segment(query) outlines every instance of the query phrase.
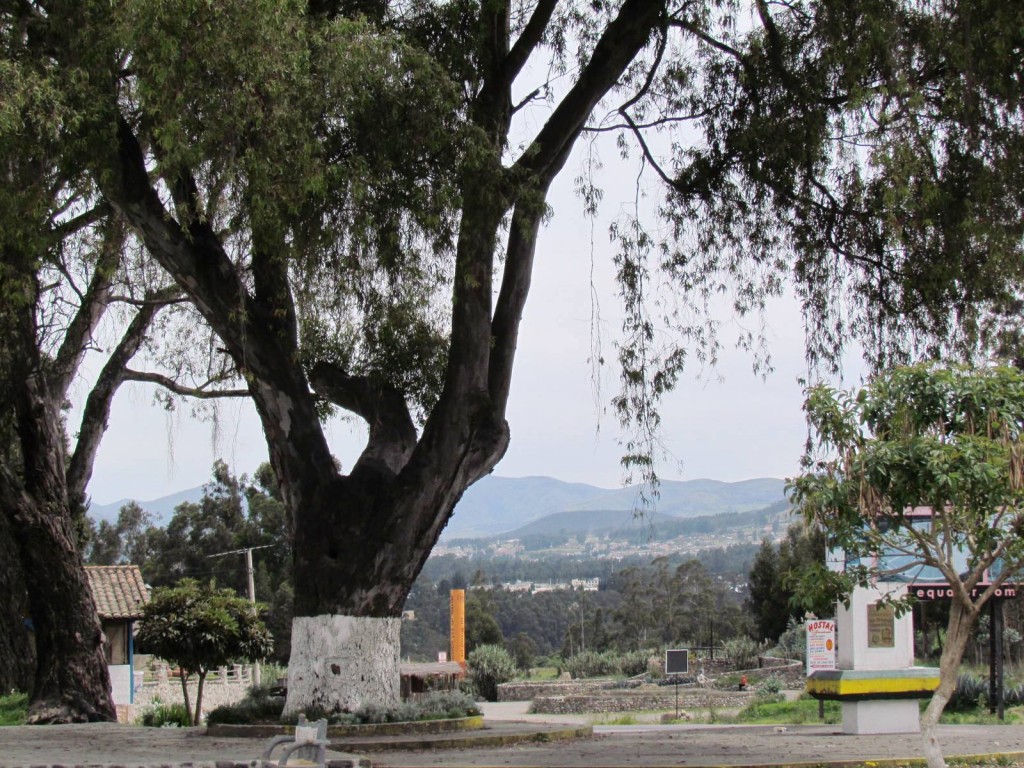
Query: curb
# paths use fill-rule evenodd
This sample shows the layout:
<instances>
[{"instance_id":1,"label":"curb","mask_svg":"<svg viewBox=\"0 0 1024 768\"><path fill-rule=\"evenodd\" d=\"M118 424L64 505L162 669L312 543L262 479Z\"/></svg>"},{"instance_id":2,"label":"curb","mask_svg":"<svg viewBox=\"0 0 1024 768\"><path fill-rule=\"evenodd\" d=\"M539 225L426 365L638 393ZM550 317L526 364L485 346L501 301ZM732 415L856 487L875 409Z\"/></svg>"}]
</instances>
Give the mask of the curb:
<instances>
[{"instance_id":1,"label":"curb","mask_svg":"<svg viewBox=\"0 0 1024 768\"><path fill-rule=\"evenodd\" d=\"M398 723L387 723L356 725L328 725L327 736L329 740L337 739L385 737L402 736L408 734L445 734L484 729L484 720L483 715L463 718L430 720ZM207 735L213 737L250 738L270 738L280 735L291 735L294 731L294 725L263 724L254 725L217 723L207 726Z\"/></svg>"},{"instance_id":2,"label":"curb","mask_svg":"<svg viewBox=\"0 0 1024 768\"><path fill-rule=\"evenodd\" d=\"M500 747L526 743L543 743L585 738L593 736L593 728L589 726L570 726L545 730L532 729L509 733L495 733L479 732L458 736L434 738L394 738L387 740L354 740L350 739L333 742L346 749L359 752L403 751L445 749L461 749L481 747Z\"/></svg>"},{"instance_id":3,"label":"curb","mask_svg":"<svg viewBox=\"0 0 1024 768\"><path fill-rule=\"evenodd\" d=\"M873 760L841 760L833 761L825 760L810 762L719 763L688 763L689 768L916 768L927 764L926 759L922 757L912 758L888 758ZM997 766L1006 765L1007 761L1024 762L1024 752L1005 752L947 756L946 763L952 766ZM627 768L679 768L679 762L659 763L629 764ZM474 768L508 768L507 765L491 765L480 763L474 764ZM518 766L515 768L558 768L557 765ZM353 766L353 768L368 768L365 766ZM334 768L329 760L328 768ZM215 768L225 768L218 764ZM233 768L246 768L243 766L236 766ZM155 765L145 768L157 768Z\"/></svg>"}]
</instances>

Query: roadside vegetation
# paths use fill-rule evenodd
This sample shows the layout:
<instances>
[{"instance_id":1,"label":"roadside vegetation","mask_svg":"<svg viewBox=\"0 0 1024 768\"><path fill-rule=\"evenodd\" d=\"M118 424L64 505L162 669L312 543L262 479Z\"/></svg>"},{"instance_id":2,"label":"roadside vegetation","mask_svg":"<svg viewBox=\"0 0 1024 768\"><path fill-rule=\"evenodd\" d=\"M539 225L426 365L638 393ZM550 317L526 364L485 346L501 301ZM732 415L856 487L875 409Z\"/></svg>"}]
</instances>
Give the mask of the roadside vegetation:
<instances>
[{"instance_id":1,"label":"roadside vegetation","mask_svg":"<svg viewBox=\"0 0 1024 768\"><path fill-rule=\"evenodd\" d=\"M0 696L0 726L24 725L27 716L28 698L27 694L21 693L12 693L5 696Z\"/></svg>"}]
</instances>

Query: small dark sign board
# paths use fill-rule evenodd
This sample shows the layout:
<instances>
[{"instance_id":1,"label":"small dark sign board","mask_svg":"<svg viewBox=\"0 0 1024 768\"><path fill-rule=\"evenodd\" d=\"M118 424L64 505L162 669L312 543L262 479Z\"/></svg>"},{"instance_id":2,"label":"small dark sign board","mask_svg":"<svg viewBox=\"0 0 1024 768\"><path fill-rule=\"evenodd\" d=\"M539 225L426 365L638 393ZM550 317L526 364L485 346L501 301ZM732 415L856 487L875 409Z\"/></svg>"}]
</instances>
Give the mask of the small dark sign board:
<instances>
[{"instance_id":1,"label":"small dark sign board","mask_svg":"<svg viewBox=\"0 0 1024 768\"><path fill-rule=\"evenodd\" d=\"M688 673L688 649L677 649L675 650L666 650L665 661L665 674L684 674Z\"/></svg>"}]
</instances>

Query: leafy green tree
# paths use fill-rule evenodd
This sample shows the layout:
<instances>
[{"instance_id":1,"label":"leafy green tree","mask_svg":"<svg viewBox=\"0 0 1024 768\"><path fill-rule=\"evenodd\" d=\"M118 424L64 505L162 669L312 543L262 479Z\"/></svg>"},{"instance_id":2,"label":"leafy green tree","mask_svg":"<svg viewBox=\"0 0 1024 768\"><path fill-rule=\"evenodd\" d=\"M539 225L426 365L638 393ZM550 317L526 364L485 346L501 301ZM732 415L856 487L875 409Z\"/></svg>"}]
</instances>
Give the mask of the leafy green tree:
<instances>
[{"instance_id":1,"label":"leafy green tree","mask_svg":"<svg viewBox=\"0 0 1024 768\"><path fill-rule=\"evenodd\" d=\"M272 639L262 621L253 614L252 607L246 599L237 597L230 589L217 589L211 584L204 585L193 579L184 579L175 587L156 589L145 609L138 631L139 644L155 655L179 666L182 671L181 684L186 710L193 725L200 725L204 682L210 671L232 662L242 660L253 662L264 660L272 651ZM198 681L194 710L188 689L188 679L196 674Z\"/></svg>"},{"instance_id":2,"label":"leafy green tree","mask_svg":"<svg viewBox=\"0 0 1024 768\"><path fill-rule=\"evenodd\" d=\"M775 642L786 629L790 619L800 619L809 611L820 617L832 616L833 606L827 597L800 594L799 585L807 574L818 574L825 560L826 542L824 533L820 528L799 522L789 525L786 536L777 546L764 539L749 572L747 607L754 619L758 639L766 639Z\"/></svg>"},{"instance_id":3,"label":"leafy green tree","mask_svg":"<svg viewBox=\"0 0 1024 768\"><path fill-rule=\"evenodd\" d=\"M238 595L247 593L244 548L260 548L253 553L255 593L266 605L265 620L274 640L274 658L282 663L287 661L290 642L294 595L291 579L289 521L269 464L260 465L251 481L245 475L237 479L224 462L218 459L213 465L211 482L205 486L200 502L179 504L165 528L149 527L135 539L145 542L147 557L138 561L148 582L156 586L170 586L183 578L213 579L220 585L232 588ZM131 530L123 542L118 536L116 546L131 546ZM99 542L109 535L101 523L96 537Z\"/></svg>"},{"instance_id":4,"label":"leafy green tree","mask_svg":"<svg viewBox=\"0 0 1024 768\"><path fill-rule=\"evenodd\" d=\"M127 563L142 565L147 562L151 554L151 534L154 528L152 515L134 501L130 501L119 509L118 518L113 525L104 520L100 522L90 537L85 558L88 563L94 565L111 565Z\"/></svg>"},{"instance_id":5,"label":"leafy green tree","mask_svg":"<svg viewBox=\"0 0 1024 768\"><path fill-rule=\"evenodd\" d=\"M504 643L504 637L501 629L494 615L489 591L477 588L468 590L466 594L465 611L466 651L468 655L476 647L488 645L499 646Z\"/></svg>"},{"instance_id":6,"label":"leafy green tree","mask_svg":"<svg viewBox=\"0 0 1024 768\"><path fill-rule=\"evenodd\" d=\"M529 635L524 632L519 632L507 644L507 651L514 661L516 668L522 672L526 672L533 666L537 653L537 645Z\"/></svg>"},{"instance_id":7,"label":"leafy green tree","mask_svg":"<svg viewBox=\"0 0 1024 768\"><path fill-rule=\"evenodd\" d=\"M132 259L127 255L125 223L106 207L77 195L69 180L83 169L60 161L60 123L68 105L43 73L30 67L15 74L8 57L0 65L3 81L0 114L0 161L8 172L0 203L0 507L13 548L0 561L0 600L14 610L0 612L0 632L25 651L25 613L31 618L35 653L0 653L0 677L21 676L27 666L34 666L28 720L32 723L58 723L116 719L102 645L102 634L82 563L80 547L85 531L86 489L115 394L132 375L128 365L145 343L154 318L174 294L143 280L132 287ZM85 375L81 365L88 351L96 346L100 322L120 314L122 319L104 347L99 373L87 381L83 414L72 441L66 429L65 406L74 383ZM12 26L5 9L0 24L0 46L9 56Z\"/></svg>"},{"instance_id":8,"label":"leafy green tree","mask_svg":"<svg viewBox=\"0 0 1024 768\"><path fill-rule=\"evenodd\" d=\"M1016 578L1024 565L1024 372L1004 367L972 368L922 364L882 373L855 394L822 387L809 389L806 407L820 453L807 473L793 481L793 498L810 521L822 526L835 546L860 562L826 580L843 595L855 586L912 574L923 567L935 569L953 590L940 665L940 684L921 718L929 766L945 765L934 733L937 721L955 688L958 667L981 610L1005 581ZM932 512L923 525L907 513L924 506Z\"/></svg>"}]
</instances>

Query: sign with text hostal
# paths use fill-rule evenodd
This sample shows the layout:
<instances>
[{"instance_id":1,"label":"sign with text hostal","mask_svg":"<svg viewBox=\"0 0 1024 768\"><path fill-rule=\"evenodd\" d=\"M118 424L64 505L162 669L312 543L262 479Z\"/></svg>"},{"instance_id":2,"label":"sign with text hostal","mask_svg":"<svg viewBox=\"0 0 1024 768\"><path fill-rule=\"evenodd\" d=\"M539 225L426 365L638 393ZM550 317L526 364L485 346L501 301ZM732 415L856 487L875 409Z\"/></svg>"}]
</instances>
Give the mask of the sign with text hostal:
<instances>
[{"instance_id":1,"label":"sign with text hostal","mask_svg":"<svg viewBox=\"0 0 1024 768\"><path fill-rule=\"evenodd\" d=\"M808 675L818 670L836 670L836 645L835 640L836 626L834 621L828 620L813 619L806 622L806 658Z\"/></svg>"}]
</instances>

